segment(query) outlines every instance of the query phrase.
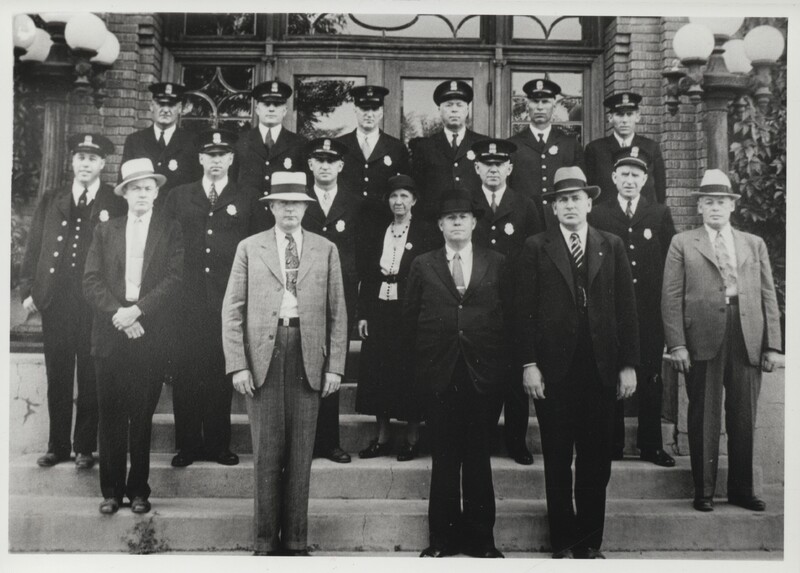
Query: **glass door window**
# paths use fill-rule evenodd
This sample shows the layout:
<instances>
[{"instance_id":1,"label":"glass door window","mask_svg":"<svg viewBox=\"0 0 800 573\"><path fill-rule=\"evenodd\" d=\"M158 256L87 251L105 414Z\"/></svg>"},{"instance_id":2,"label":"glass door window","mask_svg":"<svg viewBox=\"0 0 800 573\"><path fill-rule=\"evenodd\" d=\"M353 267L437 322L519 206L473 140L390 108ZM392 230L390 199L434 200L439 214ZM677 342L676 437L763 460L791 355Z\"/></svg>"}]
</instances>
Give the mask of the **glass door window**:
<instances>
[{"instance_id":1,"label":"glass door window","mask_svg":"<svg viewBox=\"0 0 800 573\"><path fill-rule=\"evenodd\" d=\"M534 71L513 71L511 82L511 134L518 133L527 127L529 123L527 107L528 100L522 88L529 80L546 78L557 83L562 88L562 93L556 97L556 103L552 123L561 127L566 132L577 136L583 142L583 92L584 76L583 72L550 72L546 73Z\"/></svg>"}]
</instances>

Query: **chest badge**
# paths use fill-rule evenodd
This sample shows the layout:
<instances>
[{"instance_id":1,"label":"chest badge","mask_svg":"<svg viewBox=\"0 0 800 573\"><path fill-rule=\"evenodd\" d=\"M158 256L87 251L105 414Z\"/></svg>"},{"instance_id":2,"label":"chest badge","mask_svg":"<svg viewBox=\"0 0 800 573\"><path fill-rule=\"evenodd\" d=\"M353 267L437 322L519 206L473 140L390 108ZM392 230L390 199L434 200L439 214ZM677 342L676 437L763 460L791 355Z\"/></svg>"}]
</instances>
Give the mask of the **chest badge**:
<instances>
[{"instance_id":1,"label":"chest badge","mask_svg":"<svg viewBox=\"0 0 800 573\"><path fill-rule=\"evenodd\" d=\"M559 149L557 145L552 145L548 150L549 154L553 155L557 155L559 151Z\"/></svg>"},{"instance_id":2,"label":"chest badge","mask_svg":"<svg viewBox=\"0 0 800 573\"><path fill-rule=\"evenodd\" d=\"M239 213L238 212L235 205L231 204L229 204L226 209L227 214L231 216L235 216Z\"/></svg>"},{"instance_id":3,"label":"chest badge","mask_svg":"<svg viewBox=\"0 0 800 573\"><path fill-rule=\"evenodd\" d=\"M172 171L176 171L178 168L178 164L177 160L173 159L169 161L168 166L169 170Z\"/></svg>"},{"instance_id":4,"label":"chest badge","mask_svg":"<svg viewBox=\"0 0 800 573\"><path fill-rule=\"evenodd\" d=\"M413 249L413 244L409 242L408 241L405 245L405 249L409 251L412 249Z\"/></svg>"},{"instance_id":5,"label":"chest badge","mask_svg":"<svg viewBox=\"0 0 800 573\"><path fill-rule=\"evenodd\" d=\"M467 152L466 156L468 160L473 161L475 160L475 154L471 149Z\"/></svg>"},{"instance_id":6,"label":"chest badge","mask_svg":"<svg viewBox=\"0 0 800 573\"><path fill-rule=\"evenodd\" d=\"M286 157L283 162L284 168L288 170L292 168L292 162L291 158L287 157Z\"/></svg>"},{"instance_id":7,"label":"chest badge","mask_svg":"<svg viewBox=\"0 0 800 573\"><path fill-rule=\"evenodd\" d=\"M646 228L643 233L643 235L645 239L649 240L653 237L652 232L650 228Z\"/></svg>"},{"instance_id":8,"label":"chest badge","mask_svg":"<svg viewBox=\"0 0 800 573\"><path fill-rule=\"evenodd\" d=\"M102 222L107 222L109 219L109 215L108 211L104 209L100 211L99 216L99 220Z\"/></svg>"},{"instance_id":9,"label":"chest badge","mask_svg":"<svg viewBox=\"0 0 800 573\"><path fill-rule=\"evenodd\" d=\"M337 231L338 232L342 233L345 229L345 221L343 220L338 220L335 227Z\"/></svg>"},{"instance_id":10,"label":"chest badge","mask_svg":"<svg viewBox=\"0 0 800 573\"><path fill-rule=\"evenodd\" d=\"M393 163L391 158L389 155L385 155L383 159L384 164L388 167L390 167L392 164Z\"/></svg>"},{"instance_id":11,"label":"chest badge","mask_svg":"<svg viewBox=\"0 0 800 573\"><path fill-rule=\"evenodd\" d=\"M504 231L508 236L512 235L515 231L514 227L512 223L507 223L504 227Z\"/></svg>"}]
</instances>

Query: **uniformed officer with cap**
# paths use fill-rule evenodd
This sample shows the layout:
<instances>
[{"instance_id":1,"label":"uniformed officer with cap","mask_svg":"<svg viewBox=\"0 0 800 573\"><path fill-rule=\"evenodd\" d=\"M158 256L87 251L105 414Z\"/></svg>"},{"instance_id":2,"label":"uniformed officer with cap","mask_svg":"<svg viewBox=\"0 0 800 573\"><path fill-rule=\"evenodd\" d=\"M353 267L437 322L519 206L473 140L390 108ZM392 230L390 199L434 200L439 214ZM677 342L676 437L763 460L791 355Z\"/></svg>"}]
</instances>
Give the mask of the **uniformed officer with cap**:
<instances>
[{"instance_id":1,"label":"uniformed officer with cap","mask_svg":"<svg viewBox=\"0 0 800 573\"><path fill-rule=\"evenodd\" d=\"M463 188L471 191L480 189L481 182L474 168L475 156L470 147L475 143L488 137L470 130L466 127L474 92L468 83L458 80L448 80L439 84L434 91L433 100L439 108L443 129L427 137L415 138L409 142L411 153L413 178L421 188L421 209L426 218L436 221L441 193L454 187Z\"/></svg>"},{"instance_id":2,"label":"uniformed officer with cap","mask_svg":"<svg viewBox=\"0 0 800 573\"><path fill-rule=\"evenodd\" d=\"M405 145L398 139L389 135L380 129L384 111L384 99L390 91L382 86L369 85L353 87L350 91L355 107L355 113L358 125L355 130L336 139L349 149L344 159L344 167L338 179L340 186L350 192L355 192L365 200L365 206L382 229L388 218L384 197L389 177L409 172L409 156Z\"/></svg>"},{"instance_id":3,"label":"uniformed officer with cap","mask_svg":"<svg viewBox=\"0 0 800 573\"><path fill-rule=\"evenodd\" d=\"M472 145L471 150L475 156L475 169L482 182L482 188L473 192L474 202L482 208L485 215L478 219L473 235L473 244L505 254L509 270L513 267L526 239L543 230L536 207L531 199L522 195L507 185L507 180L513 169L511 158L517 147L509 141L497 139L486 139ZM533 458L525 443L528 426L528 400L522 389L520 368L511 366L506 376L502 396L497 405L497 417L504 406L504 430L506 446L509 456L520 464L529 465L533 463Z\"/></svg>"},{"instance_id":4,"label":"uniformed officer with cap","mask_svg":"<svg viewBox=\"0 0 800 573\"><path fill-rule=\"evenodd\" d=\"M200 180L174 188L166 204L167 213L181 223L185 247L184 276L179 306L180 342L178 375L173 388L177 453L172 460L173 467L184 467L199 459L205 459L226 465L238 464L238 457L230 451L232 385L226 377L222 345L220 316L222 301L238 243L245 238L267 228L269 222L264 208L259 202L260 194L255 187L245 187L229 179L229 169L233 161L236 134L223 129L209 129L197 136L196 145L204 174Z\"/></svg>"},{"instance_id":5,"label":"uniformed officer with cap","mask_svg":"<svg viewBox=\"0 0 800 573\"><path fill-rule=\"evenodd\" d=\"M591 184L600 186L603 192L599 198L600 202L612 202L617 192L617 188L612 178L613 158L620 149L628 147L637 147L647 158L647 175L645 185L640 194L651 203L664 203L666 198L666 178L664 162L658 141L636 134L636 127L640 120L639 105L642 99L641 95L633 92L621 92L604 99L608 121L613 130L611 135L593 141L586 146L585 155L587 180Z\"/></svg>"},{"instance_id":6,"label":"uniformed officer with cap","mask_svg":"<svg viewBox=\"0 0 800 573\"><path fill-rule=\"evenodd\" d=\"M529 127L509 138L518 148L512 159L514 170L510 178L510 185L520 193L533 199L539 209L545 226L549 227L556 224L556 219L543 194L552 191L554 174L559 168L573 166L583 167L583 149L577 138L564 132L551 124L557 97L561 92L561 87L555 82L542 78L531 80L524 84L523 90L528 99L527 109L530 120Z\"/></svg>"},{"instance_id":7,"label":"uniformed officer with cap","mask_svg":"<svg viewBox=\"0 0 800 573\"><path fill-rule=\"evenodd\" d=\"M68 138L68 146L72 153L73 180L64 187L46 192L39 201L32 220L20 273L20 296L27 313L41 312L48 389L47 398L50 423L47 453L37 460L38 466L49 467L68 459L74 447L77 468L91 468L94 462L93 453L97 445L98 414L94 363L90 357L92 312L83 295L82 281L85 262L95 226L126 212L127 204L114 194L111 187L102 183L100 177L107 156L114 153L114 144L103 136L91 133L77 133ZM74 382L76 378L76 362L78 391L74 432L71 440Z\"/></svg>"},{"instance_id":8,"label":"uniformed officer with cap","mask_svg":"<svg viewBox=\"0 0 800 573\"><path fill-rule=\"evenodd\" d=\"M344 166L344 159L348 153L348 148L336 139L318 138L308 143L305 148L308 166L313 176L313 185L307 192L318 201L309 204L302 221L302 227L306 230L324 237L334 243L338 249L343 279L348 321L348 344L355 326L358 291L358 276L356 266L356 245L362 233L362 213L363 199L357 194L349 191L339 184L338 178ZM316 433L315 455L327 458L338 463L347 463L351 461L351 456L340 447L339 430L339 393L334 393L321 400Z\"/></svg>"},{"instance_id":9,"label":"uniformed officer with cap","mask_svg":"<svg viewBox=\"0 0 800 573\"><path fill-rule=\"evenodd\" d=\"M589 215L589 220L595 228L615 234L623 240L632 271L639 325L640 364L637 368L638 423L637 444L641 459L665 467L675 466L675 460L663 450L661 420L663 383L661 377L664 337L660 305L664 263L675 230L669 207L648 200L641 193L649 178L648 164L652 161L645 151L634 146L618 150L614 156L612 176L617 194L616 199L596 206ZM622 459L624 446L624 404L621 400L616 402L613 459Z\"/></svg>"},{"instance_id":10,"label":"uniformed officer with cap","mask_svg":"<svg viewBox=\"0 0 800 573\"><path fill-rule=\"evenodd\" d=\"M303 147L306 142L305 138L283 127L282 122L287 112L287 101L294 92L290 86L280 81L272 80L255 85L250 94L255 101L255 112L259 125L240 136L236 146L236 164L233 169L237 172L237 182L241 185L254 187L263 195L269 191L271 175L277 171L306 171Z\"/></svg>"},{"instance_id":11,"label":"uniformed officer with cap","mask_svg":"<svg viewBox=\"0 0 800 573\"><path fill-rule=\"evenodd\" d=\"M170 82L152 83L148 88L152 95L152 100L150 108L154 126L130 134L125 141L120 165L131 159L146 157L151 160L157 173L163 175L167 178L166 182L160 189L156 205L164 204L171 188L196 180L202 176L202 170L197 162L197 157L194 145L194 135L187 130L178 126L179 119L183 111L187 88L181 84Z\"/></svg>"}]
</instances>

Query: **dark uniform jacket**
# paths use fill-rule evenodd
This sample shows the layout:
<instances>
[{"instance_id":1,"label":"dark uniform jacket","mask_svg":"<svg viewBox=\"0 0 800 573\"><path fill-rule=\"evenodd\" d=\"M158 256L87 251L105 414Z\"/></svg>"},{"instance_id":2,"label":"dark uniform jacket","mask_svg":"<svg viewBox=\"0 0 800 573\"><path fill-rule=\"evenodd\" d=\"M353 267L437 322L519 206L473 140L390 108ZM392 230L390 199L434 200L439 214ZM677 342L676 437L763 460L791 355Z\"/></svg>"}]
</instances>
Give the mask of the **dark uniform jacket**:
<instances>
[{"instance_id":1,"label":"dark uniform jacket","mask_svg":"<svg viewBox=\"0 0 800 573\"><path fill-rule=\"evenodd\" d=\"M179 224L158 211L153 212L145 247L140 294L136 304L143 313L139 320L145 332L141 340L148 350L146 355L162 362L167 358L165 349L174 334L174 322L172 313L166 312L177 302L180 285L183 275L183 243ZM130 306L126 301L125 271L126 265L126 234L127 216L122 216L97 227L87 259L83 284L85 297L95 311L92 332L92 355L96 357L108 357L128 337L112 325L112 317L121 306Z\"/></svg>"},{"instance_id":2,"label":"dark uniform jacket","mask_svg":"<svg viewBox=\"0 0 800 573\"><path fill-rule=\"evenodd\" d=\"M435 219L441 195L445 191L455 188L473 190L481 188L481 181L474 168L475 154L469 149L473 144L489 137L467 129L455 154L443 130L428 137L412 139L409 143L411 154L413 178L421 191L417 211L423 213L428 219Z\"/></svg>"},{"instance_id":3,"label":"dark uniform jacket","mask_svg":"<svg viewBox=\"0 0 800 573\"><path fill-rule=\"evenodd\" d=\"M156 201L156 205L164 204L171 189L177 186L191 182L203 176L203 170L199 163L198 152L194 141L195 135L187 130L180 127L176 128L167 146L162 150L156 138L153 126L130 134L125 141L121 164L131 159L144 158L151 159L156 173L164 175L167 179L166 183L159 189L159 195ZM121 173L118 180L122 180Z\"/></svg>"},{"instance_id":4,"label":"dark uniform jacket","mask_svg":"<svg viewBox=\"0 0 800 573\"><path fill-rule=\"evenodd\" d=\"M384 198L389 178L400 173L410 175L409 155L405 145L399 140L381 131L376 144L371 153L369 158L365 160L355 130L336 139L348 147L348 152L344 157L344 167L338 178L338 184L349 192L356 193L370 203L377 203L379 208L385 208L386 202Z\"/></svg>"},{"instance_id":5,"label":"dark uniform jacket","mask_svg":"<svg viewBox=\"0 0 800 573\"><path fill-rule=\"evenodd\" d=\"M544 143L540 143L528 127L508 139L518 147L512 157L513 169L509 179L510 186L523 195L532 199L540 211L540 216L546 227L554 226L558 224L551 207L547 205L547 201L540 198L542 193L552 189L555 172L562 167L577 166L583 168L583 149L576 138L563 132L556 126L552 126L548 139Z\"/></svg>"},{"instance_id":6,"label":"dark uniform jacket","mask_svg":"<svg viewBox=\"0 0 800 573\"><path fill-rule=\"evenodd\" d=\"M270 178L275 171L297 171L308 172L308 164L303 152L303 148L306 142L305 138L283 127L277 139L268 152L265 146L259 128L255 127L242 134L236 143L235 152L235 161L229 175L241 185L255 188L261 196L269 191L271 186Z\"/></svg>"},{"instance_id":7,"label":"dark uniform jacket","mask_svg":"<svg viewBox=\"0 0 800 573\"><path fill-rule=\"evenodd\" d=\"M631 269L636 297L642 367L651 374L660 373L661 369L664 341L663 327L660 306L664 264L671 240L675 230L670 211L666 206L650 202L641 196L632 220L628 219L616 199L598 206L591 211L588 218L594 227L615 234L623 240Z\"/></svg>"},{"instance_id":8,"label":"dark uniform jacket","mask_svg":"<svg viewBox=\"0 0 800 573\"><path fill-rule=\"evenodd\" d=\"M585 155L587 184L600 186L602 192L595 203L613 202L617 196L617 191L611 176L613 169L613 156L621 147L613 134L606 137L593 141L586 146ZM634 135L631 146L637 146L648 155L648 178L642 190L642 196L652 203L657 202L663 204L666 198L666 177L664 161L659 144L654 140L638 135Z\"/></svg>"},{"instance_id":9,"label":"dark uniform jacket","mask_svg":"<svg viewBox=\"0 0 800 573\"><path fill-rule=\"evenodd\" d=\"M537 363L546 385L558 385L568 373L573 363L578 337L579 317L569 251L559 227L554 225L546 231L527 240L518 261L515 305L516 331L519 335L518 352L523 364ZM623 242L617 236L588 227L585 257L588 265L588 326L595 363L604 387L616 387L619 373L624 366L639 366L639 343L635 296L630 269Z\"/></svg>"},{"instance_id":10,"label":"dark uniform jacket","mask_svg":"<svg viewBox=\"0 0 800 573\"><path fill-rule=\"evenodd\" d=\"M71 208L74 203L72 192L72 182L63 188L46 192L39 201L32 220L20 273L20 296L23 301L30 295L39 311L46 310L53 298L60 264L67 264L62 260L67 257L68 243L72 237L68 237L70 213ZM84 248L88 249L95 226L126 213L128 204L114 193L110 186L101 184L91 204L91 218L86 223L86 229L80 235L85 244Z\"/></svg>"},{"instance_id":11,"label":"dark uniform jacket","mask_svg":"<svg viewBox=\"0 0 800 573\"><path fill-rule=\"evenodd\" d=\"M526 239L544 230L539 218L539 214L532 200L514 191L511 187L507 186L497 210L493 213L482 189L473 192L473 201L483 209L484 213L477 221L476 227L473 233L473 243L477 245L497 251L505 255L509 265L513 265L519 255Z\"/></svg>"}]
</instances>

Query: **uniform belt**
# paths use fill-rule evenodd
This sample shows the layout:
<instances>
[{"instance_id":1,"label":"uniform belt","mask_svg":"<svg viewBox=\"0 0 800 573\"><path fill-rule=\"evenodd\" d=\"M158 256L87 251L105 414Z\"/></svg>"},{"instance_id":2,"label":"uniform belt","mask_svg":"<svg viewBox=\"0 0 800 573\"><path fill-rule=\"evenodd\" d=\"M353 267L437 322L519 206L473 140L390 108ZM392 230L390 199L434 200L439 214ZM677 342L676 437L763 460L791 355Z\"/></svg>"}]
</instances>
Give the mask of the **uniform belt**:
<instances>
[{"instance_id":1,"label":"uniform belt","mask_svg":"<svg viewBox=\"0 0 800 573\"><path fill-rule=\"evenodd\" d=\"M397 273L392 275L381 275L382 282L384 282L388 284L397 283L398 281L398 277Z\"/></svg>"},{"instance_id":2,"label":"uniform belt","mask_svg":"<svg viewBox=\"0 0 800 573\"><path fill-rule=\"evenodd\" d=\"M734 305L738 306L739 302L739 298L738 295L736 296L726 296L725 299L727 305Z\"/></svg>"},{"instance_id":3,"label":"uniform belt","mask_svg":"<svg viewBox=\"0 0 800 573\"><path fill-rule=\"evenodd\" d=\"M300 327L300 322L299 317L294 317L290 318L278 318L278 326Z\"/></svg>"}]
</instances>

